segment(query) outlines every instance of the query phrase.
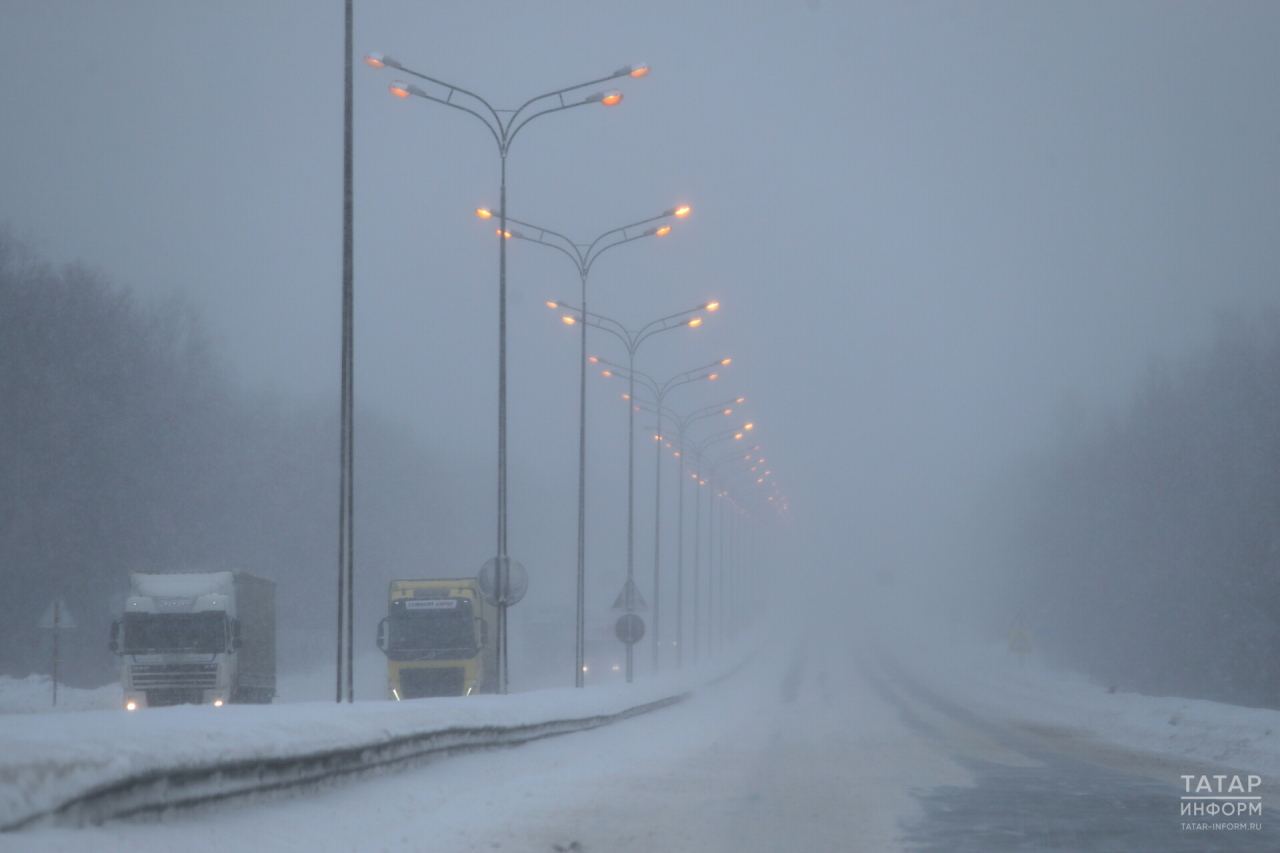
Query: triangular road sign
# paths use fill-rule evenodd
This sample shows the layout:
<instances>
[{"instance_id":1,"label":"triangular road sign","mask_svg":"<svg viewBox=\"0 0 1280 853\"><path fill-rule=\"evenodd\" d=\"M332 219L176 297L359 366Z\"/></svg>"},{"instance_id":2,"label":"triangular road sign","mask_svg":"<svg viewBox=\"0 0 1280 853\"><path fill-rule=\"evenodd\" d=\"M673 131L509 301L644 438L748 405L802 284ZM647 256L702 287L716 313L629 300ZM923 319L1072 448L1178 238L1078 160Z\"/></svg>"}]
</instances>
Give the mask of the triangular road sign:
<instances>
[{"instance_id":1,"label":"triangular road sign","mask_svg":"<svg viewBox=\"0 0 1280 853\"><path fill-rule=\"evenodd\" d=\"M612 609L617 610L624 610L628 612L644 612L648 610L647 604L641 595L633 580L629 579L613 604Z\"/></svg>"},{"instance_id":2,"label":"triangular road sign","mask_svg":"<svg viewBox=\"0 0 1280 853\"><path fill-rule=\"evenodd\" d=\"M36 627L51 629L55 628L55 606L58 610L57 628L62 629L73 629L78 626L62 598L51 601Z\"/></svg>"}]
</instances>

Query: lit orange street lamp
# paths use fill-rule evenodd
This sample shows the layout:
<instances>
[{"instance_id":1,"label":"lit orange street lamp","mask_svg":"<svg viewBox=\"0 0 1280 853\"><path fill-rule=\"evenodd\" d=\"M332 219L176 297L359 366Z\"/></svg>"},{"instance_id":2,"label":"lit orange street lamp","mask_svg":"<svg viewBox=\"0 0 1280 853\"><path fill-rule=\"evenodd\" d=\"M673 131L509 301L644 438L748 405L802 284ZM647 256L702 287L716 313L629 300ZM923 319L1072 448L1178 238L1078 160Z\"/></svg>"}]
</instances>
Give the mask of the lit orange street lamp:
<instances>
[{"instance_id":1,"label":"lit orange street lamp","mask_svg":"<svg viewBox=\"0 0 1280 853\"><path fill-rule=\"evenodd\" d=\"M391 57L371 52L364 60L374 69L393 68L431 84L432 91L401 81L394 81L389 88L392 95L401 98L418 97L466 112L483 122L497 145L500 161L499 238L499 324L497 542L494 576L494 591L498 610L495 641L498 651L498 692L507 693L506 629L508 597L507 450L506 265L506 241L511 236L506 223L506 161L510 147L520 130L533 120L545 115L593 103L611 107L622 101L622 92L615 90L599 91L581 98L577 94L580 89L624 77L641 78L648 74L649 66L645 63L626 66L606 76L533 97L514 110L498 110L478 94L413 70Z\"/></svg>"},{"instance_id":2,"label":"lit orange street lamp","mask_svg":"<svg viewBox=\"0 0 1280 853\"><path fill-rule=\"evenodd\" d=\"M696 443L680 446L685 457L692 456L696 465L705 473L701 478L696 472L691 475L698 485L708 485L716 482L718 472L724 466L750 463L759 447L753 447L746 453L735 449L713 461L707 460L707 451L716 444L726 441L740 441L744 436L744 428L726 430L707 437ZM693 655L696 664L701 639L700 624L701 611L699 607L700 587L698 578L701 562L701 527L700 500L701 490L695 489L694 582ZM709 651L713 634L715 609L715 518L714 505L709 497L708 532L707 538L708 564L707 638ZM716 496L714 490L710 497Z\"/></svg>"},{"instance_id":3,"label":"lit orange street lamp","mask_svg":"<svg viewBox=\"0 0 1280 853\"><path fill-rule=\"evenodd\" d=\"M685 449L688 445L687 438L688 429L696 422L708 418L733 414L735 405L745 402L745 397L738 397L681 416L665 406L658 406L655 410L640 402L640 408L660 415L664 413L672 420L675 432L675 448L673 454L679 461L677 520L677 584L676 607L676 649L677 667L682 667L684 646L684 511ZM699 553L700 515L697 510L698 493L695 489L695 543L693 580L694 646L694 663L697 663L697 615L699 611ZM696 482L698 478L696 473L689 474ZM720 363L729 363L727 359Z\"/></svg>"},{"instance_id":4,"label":"lit orange street lamp","mask_svg":"<svg viewBox=\"0 0 1280 853\"><path fill-rule=\"evenodd\" d=\"M670 225L643 227L663 219L687 216L692 209L687 205L679 205L656 216L606 231L588 244L578 244L563 234L508 216L508 220L530 230L527 234L517 230L508 232L509 237L543 245L561 252L573 262L580 276L580 311L587 308L587 286L589 274L596 260L609 249L650 236L664 236L671 231ZM587 323L582 323L580 336L578 526L577 579L575 662L575 686L583 687L585 683L585 569L586 479L585 474L586 452L586 417ZM489 219L493 214L485 207L475 211L480 218ZM561 320L569 326L578 322L573 314L565 314ZM557 308L559 303L547 302L548 307Z\"/></svg>"},{"instance_id":5,"label":"lit orange street lamp","mask_svg":"<svg viewBox=\"0 0 1280 853\"><path fill-rule=\"evenodd\" d=\"M687 310L655 320L636 330L629 329L618 321L562 302L547 302L549 308L568 310L567 317L607 332L622 342L628 353L629 390L627 400L634 400L635 373L634 369L635 355L640 345L658 333L684 327L697 327L702 319L696 312L710 309L712 303L708 302ZM627 565L627 590L634 588L634 420L635 404L628 405L628 504ZM626 645L626 679L629 684L633 679L633 643ZM633 613L633 597L626 595L627 614Z\"/></svg>"},{"instance_id":6,"label":"lit orange street lamp","mask_svg":"<svg viewBox=\"0 0 1280 853\"><path fill-rule=\"evenodd\" d=\"M657 415L655 466L654 564L653 577L653 622L652 633L653 667L655 672L659 669L661 641L661 587L660 583L661 551L661 458L662 423L665 397L672 390L683 385L703 380L711 381L718 378L717 368L728 365L732 359L725 358L677 375L661 383L641 371L636 371L602 360L598 360L619 371L634 384L637 378L653 397L655 407L649 408L632 402L633 410L645 409ZM611 371L605 370L604 376L614 375Z\"/></svg>"}]
</instances>

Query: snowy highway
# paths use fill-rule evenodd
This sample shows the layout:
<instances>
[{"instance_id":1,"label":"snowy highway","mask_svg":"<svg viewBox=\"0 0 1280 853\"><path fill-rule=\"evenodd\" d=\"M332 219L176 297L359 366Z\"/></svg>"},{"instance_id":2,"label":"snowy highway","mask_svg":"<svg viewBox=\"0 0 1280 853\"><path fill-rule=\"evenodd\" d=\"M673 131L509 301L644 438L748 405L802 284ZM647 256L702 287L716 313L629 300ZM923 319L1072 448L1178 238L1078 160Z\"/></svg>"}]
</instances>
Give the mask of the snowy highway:
<instances>
[{"instance_id":1,"label":"snowy highway","mask_svg":"<svg viewBox=\"0 0 1280 853\"><path fill-rule=\"evenodd\" d=\"M1280 853L1280 356L1280 3L835 0L590 2L0 0L0 853Z\"/></svg>"},{"instance_id":2,"label":"snowy highway","mask_svg":"<svg viewBox=\"0 0 1280 853\"><path fill-rule=\"evenodd\" d=\"M1179 814L1181 774L1222 773L1222 766L1179 746L1180 754L1161 753L1141 742L1128 746L1103 709L1107 694L1084 698L1097 708L1079 720L1093 722L1095 730L1053 724L1033 708L1007 690L1005 713L978 707L943 677L927 684L861 644L834 640L822 644L772 648L717 684L698 689L688 701L602 728L508 748L438 759L405 771L169 816L158 822L117 821L87 829L37 828L3 835L4 850L38 852L246 849L337 851L864 851L1140 851L1273 850L1280 847L1264 810L1261 830L1214 832L1187 828ZM1019 682L1052 706L1080 685L1047 677ZM1232 709L1201 702L1220 734ZM1272 725L1276 712L1256 711L1241 725ZM244 710L287 717L303 705ZM506 701L529 704L540 694L515 694ZM79 715L58 715L69 726ZM1200 745L1220 749L1202 735ZM1268 758L1251 756L1251 767Z\"/></svg>"}]
</instances>

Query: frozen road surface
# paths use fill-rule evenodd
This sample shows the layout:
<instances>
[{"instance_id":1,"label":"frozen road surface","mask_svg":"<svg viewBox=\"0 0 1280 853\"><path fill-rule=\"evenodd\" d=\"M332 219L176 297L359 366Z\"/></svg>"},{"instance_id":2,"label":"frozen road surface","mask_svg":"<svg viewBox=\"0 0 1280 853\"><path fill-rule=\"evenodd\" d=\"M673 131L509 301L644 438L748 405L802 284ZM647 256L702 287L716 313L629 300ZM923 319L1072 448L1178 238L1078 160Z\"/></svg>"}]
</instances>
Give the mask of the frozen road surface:
<instances>
[{"instance_id":1,"label":"frozen road surface","mask_svg":"<svg viewBox=\"0 0 1280 853\"><path fill-rule=\"evenodd\" d=\"M487 851L557 853L568 851L943 851L1133 851L1137 853L1280 850L1280 838L1270 821L1269 783L1257 789L1263 814L1238 818L1243 827L1225 828L1226 818L1181 817L1183 774L1245 773L1181 747L1163 752L1106 741L1115 723L1102 711L1082 716L1077 726L1022 721L969 701L943 679L915 676L861 644L833 641L764 651L729 678L677 705L603 728L510 748L440 759L407 771L142 823L116 822L89 829L36 829L0 835L0 848L17 853L261 850L370 853L408 851Z\"/></svg>"}]
</instances>

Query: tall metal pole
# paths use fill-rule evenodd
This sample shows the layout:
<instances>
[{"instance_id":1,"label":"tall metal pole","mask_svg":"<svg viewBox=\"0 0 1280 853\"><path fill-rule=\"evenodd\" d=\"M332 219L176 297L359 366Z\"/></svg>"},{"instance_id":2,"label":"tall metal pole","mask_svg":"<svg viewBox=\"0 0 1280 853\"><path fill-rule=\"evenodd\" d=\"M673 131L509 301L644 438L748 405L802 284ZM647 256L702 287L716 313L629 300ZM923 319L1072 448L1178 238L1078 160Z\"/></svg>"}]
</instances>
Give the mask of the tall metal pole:
<instances>
[{"instance_id":1,"label":"tall metal pole","mask_svg":"<svg viewBox=\"0 0 1280 853\"><path fill-rule=\"evenodd\" d=\"M701 483L695 476L695 502L694 506L695 526L694 544L693 607L693 661L696 666L699 657L700 639L700 565L701 543L700 533L701 523L700 498L701 492Z\"/></svg>"},{"instance_id":2,"label":"tall metal pole","mask_svg":"<svg viewBox=\"0 0 1280 853\"><path fill-rule=\"evenodd\" d=\"M656 439L655 462L655 512L654 535L653 618L653 669L656 673L659 669L660 649L660 533L662 434L662 414L661 397L659 397L656 412L658 422Z\"/></svg>"},{"instance_id":3,"label":"tall metal pole","mask_svg":"<svg viewBox=\"0 0 1280 853\"><path fill-rule=\"evenodd\" d=\"M345 687L347 702L353 702L353 587L354 583L353 512L353 304L353 0L345 0L344 128L342 319L340 450L338 629L336 701L342 702Z\"/></svg>"},{"instance_id":4,"label":"tall metal pole","mask_svg":"<svg viewBox=\"0 0 1280 853\"><path fill-rule=\"evenodd\" d=\"M732 504L729 510L730 514L727 574L727 610L729 617L727 624L730 637L736 636L738 616L737 602L738 566L738 533L740 525L739 514L739 508Z\"/></svg>"},{"instance_id":5,"label":"tall metal pole","mask_svg":"<svg viewBox=\"0 0 1280 853\"><path fill-rule=\"evenodd\" d=\"M576 654L575 687L584 688L585 678L585 491L586 487L585 468L586 422L587 322L587 269L580 265L581 291L580 295L584 321L580 325L580 366L578 484L577 578L576 615Z\"/></svg>"},{"instance_id":6,"label":"tall metal pole","mask_svg":"<svg viewBox=\"0 0 1280 853\"><path fill-rule=\"evenodd\" d=\"M719 566L718 605L719 620L718 624L719 638L718 647L722 653L725 645L726 631L725 588L726 584L725 559L726 543L725 539L727 494L721 494L719 535L720 539L719 555Z\"/></svg>"},{"instance_id":7,"label":"tall metal pole","mask_svg":"<svg viewBox=\"0 0 1280 853\"><path fill-rule=\"evenodd\" d=\"M714 637L715 633L715 499L715 488L710 472L707 477L708 493L708 567L707 590L708 594L707 627L707 647L709 656L715 653Z\"/></svg>"},{"instance_id":8,"label":"tall metal pole","mask_svg":"<svg viewBox=\"0 0 1280 853\"><path fill-rule=\"evenodd\" d=\"M682 668L683 658L683 544L684 540L683 527L683 495L685 470L684 466L683 445L678 456L679 462L677 516L677 588L676 611L676 656L677 668Z\"/></svg>"},{"instance_id":9,"label":"tall metal pole","mask_svg":"<svg viewBox=\"0 0 1280 853\"><path fill-rule=\"evenodd\" d=\"M629 362L628 379L629 383L628 404L628 500L627 549L627 588L628 593L633 587L634 581L634 450L635 376L634 370L635 346L628 346ZM626 643L626 681L631 684L633 677L634 643ZM632 613L633 596L627 595L627 612Z\"/></svg>"},{"instance_id":10,"label":"tall metal pole","mask_svg":"<svg viewBox=\"0 0 1280 853\"><path fill-rule=\"evenodd\" d=\"M496 642L498 651L498 692L505 695L508 691L507 625L508 542L507 535L507 413L506 245L507 241L506 202L506 167L507 145L500 145L501 176L500 181L499 234L499 357L497 540L497 558L495 562L495 593L498 597Z\"/></svg>"},{"instance_id":11,"label":"tall metal pole","mask_svg":"<svg viewBox=\"0 0 1280 853\"><path fill-rule=\"evenodd\" d=\"M731 637L733 628L733 527L737 520L737 510L730 497L730 503L723 509L729 517L724 524L724 570L724 637Z\"/></svg>"}]
</instances>

